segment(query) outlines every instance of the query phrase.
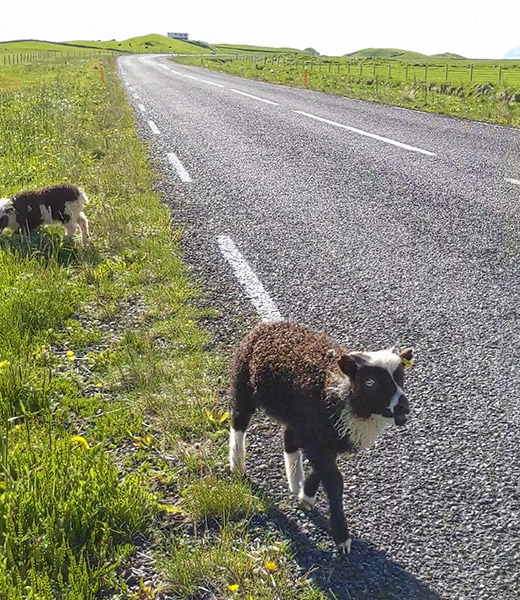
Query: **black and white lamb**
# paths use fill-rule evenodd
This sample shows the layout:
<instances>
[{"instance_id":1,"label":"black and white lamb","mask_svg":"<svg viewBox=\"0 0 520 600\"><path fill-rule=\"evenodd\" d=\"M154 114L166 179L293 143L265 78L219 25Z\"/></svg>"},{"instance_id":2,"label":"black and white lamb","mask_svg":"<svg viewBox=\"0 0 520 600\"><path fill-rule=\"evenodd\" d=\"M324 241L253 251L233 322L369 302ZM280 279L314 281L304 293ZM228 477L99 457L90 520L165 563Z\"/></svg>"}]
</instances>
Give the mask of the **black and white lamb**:
<instances>
[{"instance_id":1,"label":"black and white lamb","mask_svg":"<svg viewBox=\"0 0 520 600\"><path fill-rule=\"evenodd\" d=\"M62 184L33 191L22 192L11 198L0 199L0 233L7 228L16 231L20 230L26 234L44 225L60 223L65 227L67 237L72 238L79 226L82 241L84 245L89 237L88 221L83 211L88 199L81 188L68 184Z\"/></svg>"},{"instance_id":2,"label":"black and white lamb","mask_svg":"<svg viewBox=\"0 0 520 600\"><path fill-rule=\"evenodd\" d=\"M332 535L339 551L350 553L351 539L343 511L343 479L336 463L338 453L355 452L372 444L389 424L405 425L409 412L409 403L403 391L403 368L412 358L412 350L406 349L397 355L392 349L373 352L351 352L338 345L325 335L291 322L280 321L260 324L247 335L238 349L232 371L232 419L229 456L231 469L240 473L245 472L245 433L255 409L261 408L283 425L285 467L290 489L309 508L315 504L318 487L322 483L329 500ZM309 460L312 470L305 479L301 450Z\"/></svg>"}]
</instances>

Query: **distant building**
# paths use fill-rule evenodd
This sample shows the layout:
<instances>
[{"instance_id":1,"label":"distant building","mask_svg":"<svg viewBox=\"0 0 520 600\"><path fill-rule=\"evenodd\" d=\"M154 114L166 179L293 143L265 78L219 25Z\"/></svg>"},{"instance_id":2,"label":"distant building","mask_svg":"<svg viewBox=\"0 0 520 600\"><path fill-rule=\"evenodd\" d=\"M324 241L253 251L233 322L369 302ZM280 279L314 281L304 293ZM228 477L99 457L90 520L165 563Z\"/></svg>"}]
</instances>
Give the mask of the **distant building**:
<instances>
[{"instance_id":1,"label":"distant building","mask_svg":"<svg viewBox=\"0 0 520 600\"><path fill-rule=\"evenodd\" d=\"M167 37L175 39L184 40L186 40L187 42L189 34L187 33L172 33L168 32L167 35Z\"/></svg>"}]
</instances>

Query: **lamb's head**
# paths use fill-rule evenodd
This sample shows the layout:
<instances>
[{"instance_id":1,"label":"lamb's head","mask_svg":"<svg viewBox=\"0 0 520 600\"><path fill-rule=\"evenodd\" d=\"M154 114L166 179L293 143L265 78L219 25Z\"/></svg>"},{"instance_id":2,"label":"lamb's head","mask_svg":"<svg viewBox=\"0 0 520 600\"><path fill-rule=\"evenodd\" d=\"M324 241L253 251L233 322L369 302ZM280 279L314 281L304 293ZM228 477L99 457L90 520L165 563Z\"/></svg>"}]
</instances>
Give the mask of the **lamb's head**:
<instances>
[{"instance_id":1,"label":"lamb's head","mask_svg":"<svg viewBox=\"0 0 520 600\"><path fill-rule=\"evenodd\" d=\"M341 370L350 380L350 402L353 413L360 418L367 418L373 415L379 415L400 426L405 424L408 418L409 410L409 403L403 389L404 368L412 362L412 350L408 348L398 354L391 350L385 350L374 352L352 352L338 357L338 365Z\"/></svg>"},{"instance_id":2,"label":"lamb's head","mask_svg":"<svg viewBox=\"0 0 520 600\"><path fill-rule=\"evenodd\" d=\"M16 222L16 216L15 211L12 200L4 198L0 198L0 233L7 227L11 228L15 228Z\"/></svg>"}]
</instances>

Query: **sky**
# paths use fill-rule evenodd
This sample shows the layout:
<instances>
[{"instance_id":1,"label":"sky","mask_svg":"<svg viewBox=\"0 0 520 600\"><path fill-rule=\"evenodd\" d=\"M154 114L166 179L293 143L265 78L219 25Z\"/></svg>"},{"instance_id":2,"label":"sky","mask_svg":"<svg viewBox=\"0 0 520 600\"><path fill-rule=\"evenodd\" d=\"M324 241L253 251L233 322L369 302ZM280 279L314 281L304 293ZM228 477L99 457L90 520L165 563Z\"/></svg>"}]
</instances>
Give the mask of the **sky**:
<instances>
[{"instance_id":1,"label":"sky","mask_svg":"<svg viewBox=\"0 0 520 600\"><path fill-rule=\"evenodd\" d=\"M25 0L21 2L5 2L1 12L0 41L29 38L56 41L87 39L121 39L151 33L188 32L191 39L215 43L232 43L303 48L312 47L322 54L339 55L369 47L394 47L426 53L454 52L470 58L502 58L509 50L520 46L520 2L516 0L498 0L479 9L476 2L465 0L438 0L434 5L408 0L350 2L333 0L297 0L265 0L253 3L236 0L151 0L137 3L130 0L91 0L84 2L69 0Z\"/></svg>"}]
</instances>

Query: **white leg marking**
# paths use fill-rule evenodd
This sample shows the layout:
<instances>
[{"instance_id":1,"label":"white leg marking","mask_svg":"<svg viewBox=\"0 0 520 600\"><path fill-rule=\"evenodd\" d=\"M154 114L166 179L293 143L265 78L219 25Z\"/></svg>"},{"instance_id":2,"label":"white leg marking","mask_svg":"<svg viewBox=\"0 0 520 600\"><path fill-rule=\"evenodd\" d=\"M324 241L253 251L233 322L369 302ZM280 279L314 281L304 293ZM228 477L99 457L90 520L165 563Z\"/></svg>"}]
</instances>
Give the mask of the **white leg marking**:
<instances>
[{"instance_id":1,"label":"white leg marking","mask_svg":"<svg viewBox=\"0 0 520 600\"><path fill-rule=\"evenodd\" d=\"M351 546L352 542L352 538L349 536L346 541L343 542L337 545L337 549L338 551L343 553L344 554L350 554Z\"/></svg>"},{"instance_id":2,"label":"white leg marking","mask_svg":"<svg viewBox=\"0 0 520 600\"><path fill-rule=\"evenodd\" d=\"M285 468L290 490L293 494L298 495L301 486L304 480L304 473L301 452L297 451L292 453L288 453L284 452L284 456Z\"/></svg>"},{"instance_id":3,"label":"white leg marking","mask_svg":"<svg viewBox=\"0 0 520 600\"><path fill-rule=\"evenodd\" d=\"M307 496L304 491L303 487L303 483L302 482L302 486L299 491L298 496L299 499L304 506L304 507L308 509L312 509L316 503L317 495L315 495L312 497Z\"/></svg>"},{"instance_id":4,"label":"white leg marking","mask_svg":"<svg viewBox=\"0 0 520 600\"><path fill-rule=\"evenodd\" d=\"M88 221L84 213L83 212L79 214L78 223L81 233L82 244L85 245L90 235L88 223Z\"/></svg>"},{"instance_id":5,"label":"white leg marking","mask_svg":"<svg viewBox=\"0 0 520 600\"><path fill-rule=\"evenodd\" d=\"M77 223L74 221L70 221L64 224L64 225L66 232L66 236L71 239L73 238L77 229Z\"/></svg>"},{"instance_id":6,"label":"white leg marking","mask_svg":"<svg viewBox=\"0 0 520 600\"><path fill-rule=\"evenodd\" d=\"M231 470L243 474L245 473L245 432L235 430L231 427L230 432L229 459Z\"/></svg>"}]
</instances>

